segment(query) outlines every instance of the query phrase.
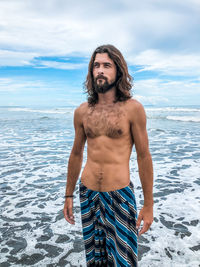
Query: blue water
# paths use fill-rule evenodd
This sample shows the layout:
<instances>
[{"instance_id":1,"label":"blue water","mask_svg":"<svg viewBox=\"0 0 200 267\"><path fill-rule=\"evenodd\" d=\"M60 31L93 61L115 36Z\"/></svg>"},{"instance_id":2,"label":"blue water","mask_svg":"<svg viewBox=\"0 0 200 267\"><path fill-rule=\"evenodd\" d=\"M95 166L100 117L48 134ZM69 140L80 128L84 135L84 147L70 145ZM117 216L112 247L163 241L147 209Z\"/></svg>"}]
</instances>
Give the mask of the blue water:
<instances>
[{"instance_id":1,"label":"blue water","mask_svg":"<svg viewBox=\"0 0 200 267\"><path fill-rule=\"evenodd\" d=\"M69 107L59 108L37 107L33 108L19 107L0 107L0 188L1 192L0 199L0 243L1 249L0 266L20 266L24 265L41 266L85 266L85 257L81 230L80 207L77 188L74 201L75 225L68 224L64 219L62 213L66 180L67 164L73 142L74 133L73 124L73 114L75 107ZM200 250L199 196L200 178L200 106L186 106L182 107L145 107L148 120L147 126L149 137L149 143L154 165L154 222L149 232L142 236L139 240L140 247L139 266L199 266ZM135 186L138 210L142 207L143 199L138 172L135 150L133 150L130 163L131 179ZM86 148L85 146L83 168L86 161Z\"/></svg>"}]
</instances>

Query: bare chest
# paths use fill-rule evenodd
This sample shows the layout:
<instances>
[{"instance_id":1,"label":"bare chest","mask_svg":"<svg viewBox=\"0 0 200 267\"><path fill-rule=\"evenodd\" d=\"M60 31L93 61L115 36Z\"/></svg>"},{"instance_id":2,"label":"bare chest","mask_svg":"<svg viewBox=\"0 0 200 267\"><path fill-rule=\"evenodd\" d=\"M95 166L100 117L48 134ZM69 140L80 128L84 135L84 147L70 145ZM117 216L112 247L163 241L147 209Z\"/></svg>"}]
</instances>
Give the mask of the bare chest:
<instances>
[{"instance_id":1,"label":"bare chest","mask_svg":"<svg viewBox=\"0 0 200 267\"><path fill-rule=\"evenodd\" d=\"M122 108L118 107L113 108L109 107L102 108L96 107L94 108L88 108L87 114L85 115L84 122L84 127L86 135L89 138L93 138L98 137L104 135L111 138L120 138L127 131L128 127L128 123L126 113Z\"/></svg>"}]
</instances>

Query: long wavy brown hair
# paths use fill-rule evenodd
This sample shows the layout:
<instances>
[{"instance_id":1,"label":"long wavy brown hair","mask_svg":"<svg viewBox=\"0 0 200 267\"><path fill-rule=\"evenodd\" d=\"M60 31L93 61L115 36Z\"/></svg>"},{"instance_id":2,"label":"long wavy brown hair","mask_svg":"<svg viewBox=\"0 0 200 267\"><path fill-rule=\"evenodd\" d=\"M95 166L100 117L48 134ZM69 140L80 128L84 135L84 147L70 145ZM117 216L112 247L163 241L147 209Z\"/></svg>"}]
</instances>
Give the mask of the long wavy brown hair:
<instances>
[{"instance_id":1,"label":"long wavy brown hair","mask_svg":"<svg viewBox=\"0 0 200 267\"><path fill-rule=\"evenodd\" d=\"M114 103L118 101L125 101L131 98L131 91L133 78L129 75L128 70L127 64L124 58L121 53L117 48L112 45L108 44L109 45L103 45L96 48L91 57L88 68L88 72L84 86L85 91L88 95L88 102L90 106L94 106L98 101L98 94L94 89L93 67L94 61L97 53L107 53L109 57L113 60L116 66L117 70L116 83L115 88L116 86L116 97Z\"/></svg>"}]
</instances>

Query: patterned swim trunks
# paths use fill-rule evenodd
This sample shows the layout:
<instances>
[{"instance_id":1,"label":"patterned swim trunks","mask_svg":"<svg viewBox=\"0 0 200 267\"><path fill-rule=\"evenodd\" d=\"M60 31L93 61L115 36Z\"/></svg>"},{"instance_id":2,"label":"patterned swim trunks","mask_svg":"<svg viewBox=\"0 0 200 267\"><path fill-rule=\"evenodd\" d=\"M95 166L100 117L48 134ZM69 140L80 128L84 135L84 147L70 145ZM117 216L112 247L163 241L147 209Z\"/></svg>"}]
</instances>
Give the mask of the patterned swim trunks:
<instances>
[{"instance_id":1,"label":"patterned swim trunks","mask_svg":"<svg viewBox=\"0 0 200 267\"><path fill-rule=\"evenodd\" d=\"M104 192L94 191L88 188L80 181L79 186L82 224L87 266L104 266L109 267L113 266L120 267L137 266L137 242L138 232L136 228L137 212L133 183L130 180L130 184L124 188L113 191Z\"/></svg>"}]
</instances>

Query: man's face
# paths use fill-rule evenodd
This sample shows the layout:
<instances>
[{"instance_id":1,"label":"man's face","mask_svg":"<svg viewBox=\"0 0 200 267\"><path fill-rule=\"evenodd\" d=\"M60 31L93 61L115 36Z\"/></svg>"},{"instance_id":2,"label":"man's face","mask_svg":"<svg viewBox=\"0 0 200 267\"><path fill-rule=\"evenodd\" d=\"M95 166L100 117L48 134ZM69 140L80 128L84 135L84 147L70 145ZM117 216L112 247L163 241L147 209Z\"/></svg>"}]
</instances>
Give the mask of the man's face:
<instances>
[{"instance_id":1,"label":"man's face","mask_svg":"<svg viewBox=\"0 0 200 267\"><path fill-rule=\"evenodd\" d=\"M117 72L116 66L113 60L111 59L110 58L107 53L97 53L94 61L93 68L94 87L97 93L104 93L111 89L115 84Z\"/></svg>"}]
</instances>

